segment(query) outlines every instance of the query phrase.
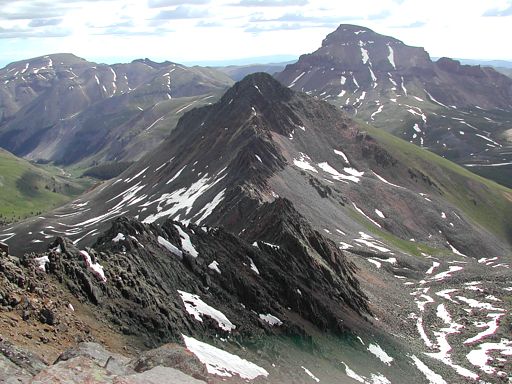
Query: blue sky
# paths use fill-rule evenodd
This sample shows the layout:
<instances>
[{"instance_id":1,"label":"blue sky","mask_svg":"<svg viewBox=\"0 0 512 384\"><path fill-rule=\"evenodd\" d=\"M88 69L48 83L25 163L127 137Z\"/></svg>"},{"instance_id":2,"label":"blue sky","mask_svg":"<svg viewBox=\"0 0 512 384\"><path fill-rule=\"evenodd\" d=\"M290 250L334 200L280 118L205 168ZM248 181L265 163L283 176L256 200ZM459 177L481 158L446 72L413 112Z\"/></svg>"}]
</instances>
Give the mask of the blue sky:
<instances>
[{"instance_id":1,"label":"blue sky","mask_svg":"<svg viewBox=\"0 0 512 384\"><path fill-rule=\"evenodd\" d=\"M512 0L350 0L120 0L0 0L0 67L10 62L57 52L69 52L90 60L110 63L130 61L137 58L147 57L156 61L168 60L187 63L196 62L230 61L238 59L260 57L286 59L313 51L319 47L323 38L341 23L357 24L371 28L377 32L395 37L410 45L423 46L434 57L446 56L459 58L512 60L512 46L507 42L512 33Z\"/></svg>"}]
</instances>

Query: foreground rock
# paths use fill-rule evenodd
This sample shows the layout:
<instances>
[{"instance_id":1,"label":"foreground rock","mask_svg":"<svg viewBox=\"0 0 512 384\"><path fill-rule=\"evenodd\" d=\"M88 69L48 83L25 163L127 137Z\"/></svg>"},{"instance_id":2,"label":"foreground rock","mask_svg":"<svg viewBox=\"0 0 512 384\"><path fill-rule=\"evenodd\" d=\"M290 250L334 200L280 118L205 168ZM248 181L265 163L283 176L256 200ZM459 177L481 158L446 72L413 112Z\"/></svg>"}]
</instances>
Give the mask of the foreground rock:
<instances>
[{"instance_id":1,"label":"foreground rock","mask_svg":"<svg viewBox=\"0 0 512 384\"><path fill-rule=\"evenodd\" d=\"M4 355L0 360L0 383L30 383L34 384L53 383L91 383L140 384L144 383L165 384L194 384L205 383L205 381L198 380L170 366L154 365L150 366L139 363L136 365L138 372L134 371L134 363L139 360L133 361L126 357L106 350L102 345L94 343L82 343L64 352L54 364L49 366L39 363L28 353L16 350L16 359L2 347ZM173 345L169 350L173 350L176 357L181 353L185 353L183 346L180 351ZM151 356L159 356L159 351L154 353L148 352ZM186 368L186 364L181 363L180 368ZM166 363L172 363L167 358ZM29 360L24 356L31 356ZM163 345L163 350L168 349Z\"/></svg>"},{"instance_id":2,"label":"foreground rock","mask_svg":"<svg viewBox=\"0 0 512 384\"><path fill-rule=\"evenodd\" d=\"M100 384L104 383L125 384L194 384L205 383L189 376L176 369L166 367L158 366L142 373L137 373L122 375L116 375L110 368L108 364L104 367L100 365L93 359L83 356L79 356L68 360L62 361L42 371L33 378L31 383L35 384L54 383L96 383Z\"/></svg>"}]
</instances>

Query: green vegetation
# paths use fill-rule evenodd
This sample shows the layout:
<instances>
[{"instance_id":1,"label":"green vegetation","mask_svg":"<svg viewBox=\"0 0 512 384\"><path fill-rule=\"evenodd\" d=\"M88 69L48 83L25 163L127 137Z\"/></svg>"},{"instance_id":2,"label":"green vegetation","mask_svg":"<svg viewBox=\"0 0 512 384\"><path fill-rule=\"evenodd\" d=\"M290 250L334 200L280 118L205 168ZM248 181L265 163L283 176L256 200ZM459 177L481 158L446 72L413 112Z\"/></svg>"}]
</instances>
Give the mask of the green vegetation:
<instances>
[{"instance_id":1,"label":"green vegetation","mask_svg":"<svg viewBox=\"0 0 512 384\"><path fill-rule=\"evenodd\" d=\"M487 167L481 166L483 167L474 166L476 167L471 167L471 171L483 177L494 180L500 184L512 189L512 166L508 166L492 167Z\"/></svg>"},{"instance_id":2,"label":"green vegetation","mask_svg":"<svg viewBox=\"0 0 512 384\"><path fill-rule=\"evenodd\" d=\"M91 180L76 181L65 176L63 170L56 168L49 170L49 166L42 167L36 166L5 151L0 150L0 224L19 220L42 213L65 203L82 192L91 185Z\"/></svg>"},{"instance_id":3,"label":"green vegetation","mask_svg":"<svg viewBox=\"0 0 512 384\"><path fill-rule=\"evenodd\" d=\"M435 154L391 135L383 130L377 129L363 122L359 122L362 127L401 162L419 170L430 177L442 191L445 198L454 204L476 223L512 244L512 190L475 174L458 165Z\"/></svg>"},{"instance_id":4,"label":"green vegetation","mask_svg":"<svg viewBox=\"0 0 512 384\"><path fill-rule=\"evenodd\" d=\"M117 163L107 163L92 167L86 170L83 174L83 176L91 177L102 180L107 180L115 177L119 175L126 170L129 166L133 164L133 162L119 162Z\"/></svg>"},{"instance_id":5,"label":"green vegetation","mask_svg":"<svg viewBox=\"0 0 512 384\"><path fill-rule=\"evenodd\" d=\"M377 237L378 239L383 241L387 245L399 249L405 253L415 256L419 256L423 253L434 256L441 256L451 254L449 250L442 248L435 248L420 242L414 242L402 239L391 233L381 229L372 224L355 211L351 211L351 216L366 228L368 232Z\"/></svg>"}]
</instances>

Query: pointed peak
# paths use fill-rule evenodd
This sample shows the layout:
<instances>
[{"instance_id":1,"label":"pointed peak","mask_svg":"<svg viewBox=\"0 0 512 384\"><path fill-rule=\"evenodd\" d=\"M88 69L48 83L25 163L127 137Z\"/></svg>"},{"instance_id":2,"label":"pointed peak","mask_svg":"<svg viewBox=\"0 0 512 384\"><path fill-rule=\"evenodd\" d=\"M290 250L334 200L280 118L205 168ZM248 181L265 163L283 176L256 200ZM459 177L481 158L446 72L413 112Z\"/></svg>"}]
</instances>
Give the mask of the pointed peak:
<instances>
[{"instance_id":1,"label":"pointed peak","mask_svg":"<svg viewBox=\"0 0 512 384\"><path fill-rule=\"evenodd\" d=\"M134 63L140 63L145 64L153 68L157 69L166 67L175 63L168 61L164 61L160 63L158 62L156 62L148 58L139 59L136 59L131 62Z\"/></svg>"},{"instance_id":2,"label":"pointed peak","mask_svg":"<svg viewBox=\"0 0 512 384\"><path fill-rule=\"evenodd\" d=\"M279 100L288 100L294 93L293 91L287 88L269 74L261 72L258 72L247 76L229 89L221 100L229 103L232 100L249 99L253 101L262 100L266 100L267 102Z\"/></svg>"}]
</instances>

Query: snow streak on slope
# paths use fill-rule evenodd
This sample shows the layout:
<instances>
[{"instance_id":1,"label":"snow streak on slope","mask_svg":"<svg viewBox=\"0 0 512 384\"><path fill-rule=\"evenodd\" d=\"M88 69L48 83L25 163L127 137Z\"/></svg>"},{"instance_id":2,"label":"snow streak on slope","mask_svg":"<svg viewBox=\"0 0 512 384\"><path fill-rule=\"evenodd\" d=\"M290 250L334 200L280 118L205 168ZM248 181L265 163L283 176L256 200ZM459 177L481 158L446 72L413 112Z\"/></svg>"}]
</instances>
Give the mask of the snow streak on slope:
<instances>
[{"instance_id":1,"label":"snow streak on slope","mask_svg":"<svg viewBox=\"0 0 512 384\"><path fill-rule=\"evenodd\" d=\"M426 355L445 364L464 380L471 380L489 383L489 377L506 377L505 373L498 368L495 363L506 360L512 353L512 344L506 339L500 339L496 342L492 341L500 328L500 320L508 311L501 306L502 300L494 295L487 294L485 298L491 302L481 300L488 288L486 280L470 281L461 286L460 279L467 269L471 270L478 265L478 276L484 276L486 272L479 269L483 266L491 270L494 265L504 264L497 258L482 258L478 260L471 259L454 263L463 263L464 267L457 265L451 265L440 259L424 255L434 259L423 280L420 281L412 294L420 312L409 317L416 322L418 333L423 340L428 351ZM435 373L416 357L412 357L415 364L429 379L433 384L446 382L441 376ZM441 271L432 277L434 270ZM491 285L495 282L490 278ZM444 282L441 287L438 282ZM500 292L493 289L496 294ZM458 288L446 288L452 286Z\"/></svg>"},{"instance_id":2,"label":"snow streak on slope","mask_svg":"<svg viewBox=\"0 0 512 384\"><path fill-rule=\"evenodd\" d=\"M194 204L198 198L222 180L226 176L216 177L210 177L206 174L188 188L185 187L174 191L170 193L165 193L155 199L141 205L141 207L148 207L157 204L157 213L148 215L143 221L145 223L152 223L161 218L170 217L175 216L179 211L184 211L184 215L188 215L191 211ZM187 223L191 221L186 219L182 222ZM180 215L175 217L178 221ZM200 217L204 220L204 215Z\"/></svg>"}]
</instances>

